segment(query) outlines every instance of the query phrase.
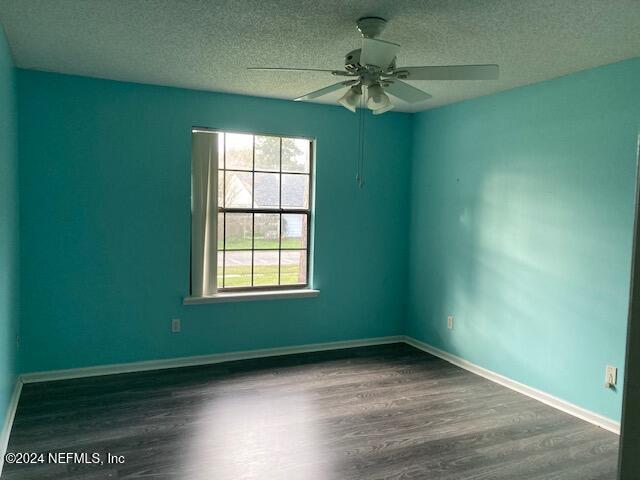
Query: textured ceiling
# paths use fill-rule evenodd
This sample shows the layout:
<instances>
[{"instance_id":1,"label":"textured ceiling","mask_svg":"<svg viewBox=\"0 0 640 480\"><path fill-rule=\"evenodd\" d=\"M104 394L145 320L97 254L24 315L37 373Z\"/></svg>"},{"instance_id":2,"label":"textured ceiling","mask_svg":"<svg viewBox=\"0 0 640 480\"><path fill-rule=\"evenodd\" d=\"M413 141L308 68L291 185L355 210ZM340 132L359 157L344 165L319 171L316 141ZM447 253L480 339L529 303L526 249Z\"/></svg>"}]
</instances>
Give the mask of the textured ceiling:
<instances>
[{"instance_id":1,"label":"textured ceiling","mask_svg":"<svg viewBox=\"0 0 640 480\"><path fill-rule=\"evenodd\" d=\"M433 99L414 107L395 100L400 111L420 110L519 86L640 55L640 0L341 0L265 0L259 1L143 0L0 0L0 20L5 28L16 64L20 67L129 81L279 98L292 98L337 81L330 74L249 72L247 66L287 66L341 69L344 54L360 45L354 21L362 16L382 16L391 21L382 37L403 45L398 58L398 66L497 63L502 67L499 81L413 81L414 85L432 94ZM331 103L339 95L322 98Z\"/></svg>"}]
</instances>

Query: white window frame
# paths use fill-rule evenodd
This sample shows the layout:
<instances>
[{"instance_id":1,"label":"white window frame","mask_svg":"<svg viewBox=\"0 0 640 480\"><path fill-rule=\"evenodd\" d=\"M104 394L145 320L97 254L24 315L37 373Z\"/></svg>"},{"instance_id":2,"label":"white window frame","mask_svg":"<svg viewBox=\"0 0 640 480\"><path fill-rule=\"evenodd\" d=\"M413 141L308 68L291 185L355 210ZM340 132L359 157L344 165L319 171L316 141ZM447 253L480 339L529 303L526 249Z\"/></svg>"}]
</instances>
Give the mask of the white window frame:
<instances>
[{"instance_id":1,"label":"white window frame","mask_svg":"<svg viewBox=\"0 0 640 480\"><path fill-rule=\"evenodd\" d=\"M278 298L296 298L316 296L320 293L312 288L312 231L313 167L315 140L311 138L277 134L269 134L242 132L234 132L225 130L193 128L192 136L191 258L191 281L190 296L184 299L185 304L208 303L216 301L255 300ZM217 225L219 209L218 204L218 135L226 133L243 133L249 135L264 135L285 138L303 138L310 142L309 174L309 209L270 209L275 213L304 213L308 215L306 284L239 288L220 290L217 284L217 258L218 252ZM261 209L251 208L246 210L257 210L259 214Z\"/></svg>"}]
</instances>

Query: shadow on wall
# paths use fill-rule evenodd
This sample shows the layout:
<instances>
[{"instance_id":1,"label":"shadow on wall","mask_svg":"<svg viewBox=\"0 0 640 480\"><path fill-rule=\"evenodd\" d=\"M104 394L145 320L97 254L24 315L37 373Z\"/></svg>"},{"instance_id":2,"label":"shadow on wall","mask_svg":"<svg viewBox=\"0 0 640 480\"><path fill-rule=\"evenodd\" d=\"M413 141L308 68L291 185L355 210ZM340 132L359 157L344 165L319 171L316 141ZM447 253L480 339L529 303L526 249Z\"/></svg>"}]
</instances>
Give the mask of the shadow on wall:
<instances>
[{"instance_id":1,"label":"shadow on wall","mask_svg":"<svg viewBox=\"0 0 640 480\"><path fill-rule=\"evenodd\" d=\"M508 377L616 419L620 416L620 396L615 392L601 388L605 365L612 364L623 370L631 232L627 209L614 210L626 193L624 189L612 194L606 179L582 170L580 165L571 165L572 155L564 155L561 149L552 154L526 155L526 140L519 154L505 151L493 143L480 157L459 138L452 147L446 138L435 139L436 133L432 133L430 152L416 158L430 158L418 167L427 184L419 190L413 216L413 303L408 332L419 339ZM447 169L434 160L433 153L443 151ZM447 315L455 316L454 331L447 330Z\"/></svg>"},{"instance_id":2,"label":"shadow on wall","mask_svg":"<svg viewBox=\"0 0 640 480\"><path fill-rule=\"evenodd\" d=\"M19 370L17 354L18 316L19 315L18 298L19 273L18 262L17 205L15 182L15 170L11 171L15 165L0 165L0 433L4 424L5 416L15 387L17 374ZM4 159L0 157L0 163L4 163Z\"/></svg>"},{"instance_id":3,"label":"shadow on wall","mask_svg":"<svg viewBox=\"0 0 640 480\"><path fill-rule=\"evenodd\" d=\"M17 269L9 262L3 264L7 267L2 269L2 277L0 281L0 318L3 324L0 328L0 378L4 384L0 386L0 432L4 421L5 407L9 404L15 385L18 370L16 337L18 333L16 323L18 317L17 292ZM5 256L4 251L0 255Z\"/></svg>"}]
</instances>

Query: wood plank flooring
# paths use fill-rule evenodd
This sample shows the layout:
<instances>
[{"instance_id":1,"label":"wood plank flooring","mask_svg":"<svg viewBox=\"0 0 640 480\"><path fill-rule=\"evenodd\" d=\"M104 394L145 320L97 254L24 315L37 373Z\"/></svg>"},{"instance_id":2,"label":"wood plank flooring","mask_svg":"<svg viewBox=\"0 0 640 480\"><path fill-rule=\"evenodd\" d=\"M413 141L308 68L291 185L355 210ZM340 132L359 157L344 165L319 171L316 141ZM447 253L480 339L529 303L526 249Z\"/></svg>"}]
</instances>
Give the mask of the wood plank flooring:
<instances>
[{"instance_id":1,"label":"wood plank flooring","mask_svg":"<svg viewBox=\"0 0 640 480\"><path fill-rule=\"evenodd\" d=\"M10 441L8 452L74 452L99 453L105 464L5 464L2 480L95 480L112 479L197 480L284 479L288 480L409 479L455 480L521 479L534 480L615 480L619 437L403 344L390 345L232 362L216 365L24 385ZM124 456L123 464L106 464L106 453Z\"/></svg>"}]
</instances>

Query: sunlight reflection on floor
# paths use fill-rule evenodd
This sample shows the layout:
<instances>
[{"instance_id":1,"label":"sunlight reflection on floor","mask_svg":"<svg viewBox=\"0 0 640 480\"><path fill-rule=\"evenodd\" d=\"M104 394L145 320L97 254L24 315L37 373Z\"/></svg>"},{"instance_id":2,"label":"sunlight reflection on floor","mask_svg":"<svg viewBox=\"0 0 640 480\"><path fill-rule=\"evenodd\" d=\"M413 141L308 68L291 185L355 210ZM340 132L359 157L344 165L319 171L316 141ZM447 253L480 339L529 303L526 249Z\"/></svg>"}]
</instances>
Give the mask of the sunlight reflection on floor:
<instances>
[{"instance_id":1,"label":"sunlight reflection on floor","mask_svg":"<svg viewBox=\"0 0 640 480\"><path fill-rule=\"evenodd\" d=\"M200 413L201 418L191 440L183 467L189 478L194 480L227 479L331 479L332 462L327 451L323 446L322 428L315 419L321 418L308 395L298 393L287 395L259 392L250 392L225 396L209 401Z\"/></svg>"}]
</instances>

